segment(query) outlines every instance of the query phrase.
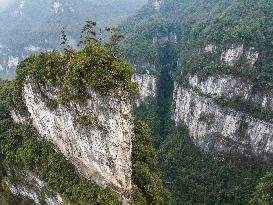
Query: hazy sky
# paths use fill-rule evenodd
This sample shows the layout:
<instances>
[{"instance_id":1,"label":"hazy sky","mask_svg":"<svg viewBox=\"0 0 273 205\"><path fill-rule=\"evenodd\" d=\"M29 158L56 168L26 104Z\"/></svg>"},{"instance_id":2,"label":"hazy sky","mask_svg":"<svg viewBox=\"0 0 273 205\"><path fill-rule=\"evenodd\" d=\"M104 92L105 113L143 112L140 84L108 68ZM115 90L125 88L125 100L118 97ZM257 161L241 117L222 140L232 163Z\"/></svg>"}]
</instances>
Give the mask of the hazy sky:
<instances>
[{"instance_id":1,"label":"hazy sky","mask_svg":"<svg viewBox=\"0 0 273 205\"><path fill-rule=\"evenodd\" d=\"M0 0L0 9L2 9L8 6L14 2L16 0Z\"/></svg>"},{"instance_id":2,"label":"hazy sky","mask_svg":"<svg viewBox=\"0 0 273 205\"><path fill-rule=\"evenodd\" d=\"M0 0L0 10L4 9L5 8L17 0ZM89 0L94 2L98 1L96 2L103 2L103 1L105 2L114 1L112 0ZM149 0L139 0L142 2L146 2ZM137 0L127 0L128 2L133 1L139 1Z\"/></svg>"}]
</instances>

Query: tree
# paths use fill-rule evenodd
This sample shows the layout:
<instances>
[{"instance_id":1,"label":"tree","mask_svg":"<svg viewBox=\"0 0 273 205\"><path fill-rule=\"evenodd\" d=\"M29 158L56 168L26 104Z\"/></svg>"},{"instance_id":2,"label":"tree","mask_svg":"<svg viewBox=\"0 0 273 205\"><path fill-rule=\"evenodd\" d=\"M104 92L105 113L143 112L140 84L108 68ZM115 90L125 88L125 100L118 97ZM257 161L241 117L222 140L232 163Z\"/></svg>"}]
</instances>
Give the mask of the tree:
<instances>
[{"instance_id":1,"label":"tree","mask_svg":"<svg viewBox=\"0 0 273 205\"><path fill-rule=\"evenodd\" d=\"M89 20L87 20L81 31L81 39L78 45L80 46L81 45L87 45L91 43L95 43L99 42L99 38L98 40L97 35L95 29L94 29L96 25L96 22Z\"/></svg>"},{"instance_id":2,"label":"tree","mask_svg":"<svg viewBox=\"0 0 273 205\"><path fill-rule=\"evenodd\" d=\"M259 184L257 185L256 190L254 194L254 196L251 202L252 205L272 205L273 203L273 172L269 172L271 173L266 174L266 176L262 178Z\"/></svg>"}]
</instances>

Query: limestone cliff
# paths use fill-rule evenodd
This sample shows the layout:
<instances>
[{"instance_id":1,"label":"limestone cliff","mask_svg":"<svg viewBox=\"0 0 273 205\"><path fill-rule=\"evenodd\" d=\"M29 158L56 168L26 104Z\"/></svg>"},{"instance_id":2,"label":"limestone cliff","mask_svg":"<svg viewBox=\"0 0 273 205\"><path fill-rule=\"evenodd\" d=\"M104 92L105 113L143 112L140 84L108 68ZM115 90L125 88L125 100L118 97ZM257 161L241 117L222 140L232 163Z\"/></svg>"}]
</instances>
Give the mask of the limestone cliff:
<instances>
[{"instance_id":1,"label":"limestone cliff","mask_svg":"<svg viewBox=\"0 0 273 205\"><path fill-rule=\"evenodd\" d=\"M205 80L201 80L196 75L189 78L189 84L194 88L200 89L201 92L205 94L220 96L225 96L230 98L237 97L247 100L257 105L257 106L265 108L273 111L273 93L269 90L259 90L255 89L254 85L239 77L230 76L226 75L216 76L210 76Z\"/></svg>"},{"instance_id":2,"label":"limestone cliff","mask_svg":"<svg viewBox=\"0 0 273 205\"><path fill-rule=\"evenodd\" d=\"M32 123L41 136L54 144L56 150L60 152L75 165L78 171L85 177L95 182L102 187L109 187L120 194L124 199L129 198L131 189L131 156L133 128L132 106L130 96L117 97L113 96L105 96L101 95L89 88L88 89L89 98L81 103L70 102L69 106L59 105L55 108L50 108L46 106L45 98L56 99L59 91L57 88L43 86L40 88L42 92L37 92L37 88L30 81L25 81L23 88L23 97L31 118ZM91 121L88 125L82 125L76 121L77 117L83 117L88 116Z\"/></svg>"},{"instance_id":3,"label":"limestone cliff","mask_svg":"<svg viewBox=\"0 0 273 205\"><path fill-rule=\"evenodd\" d=\"M158 80L156 76L154 75L150 75L149 73L141 74L135 73L133 76L133 81L139 84L140 88L140 92L138 98L137 96L136 103L138 107L141 103L143 103L147 102L147 98L155 98L157 94L157 86Z\"/></svg>"},{"instance_id":4,"label":"limestone cliff","mask_svg":"<svg viewBox=\"0 0 273 205\"><path fill-rule=\"evenodd\" d=\"M200 93L191 89L176 84L173 97L173 103L174 107L173 116L176 125L184 124L188 127L190 136L192 137L194 143L203 150L207 152L220 153L241 153L248 156L252 155L263 158L268 160L272 160L273 148L273 125L272 123L257 119L245 113L234 110L234 109L222 107L213 101L213 99L208 96L201 95ZM235 80L225 81L228 79L223 77L222 81L227 82L226 84L222 83L216 90L216 84L202 82L204 83L200 87L203 92L211 93L209 91L210 89L212 93L213 84L214 86L214 92L219 91L226 95L235 95L240 93L244 93L245 89L240 89ZM193 79L190 83L193 84ZM227 86L224 90L225 84Z\"/></svg>"},{"instance_id":5,"label":"limestone cliff","mask_svg":"<svg viewBox=\"0 0 273 205\"><path fill-rule=\"evenodd\" d=\"M272 161L273 145L273 134L272 136L273 127L271 115L273 108L273 99L272 90L256 86L254 81L240 75L220 73L218 71L202 75L202 73L190 74L184 80L182 86L175 82L175 88L173 94L173 118L176 125L183 124L187 126L194 143L204 151L212 153L239 153L250 156L262 157L268 161ZM243 44L233 44L221 48L220 47L209 43L204 49L199 49L199 55L205 54L212 57L216 61L223 63L227 66L226 70L230 69L231 71L236 70L240 60L244 59L243 63L239 67L247 66L252 69L261 56L257 49L253 47L248 47ZM268 116L262 117L256 114L260 112ZM225 99L224 105L216 99ZM242 109L243 104L251 109L247 110L247 108ZM181 58L177 63L184 61ZM237 104L232 102L237 100Z\"/></svg>"}]
</instances>

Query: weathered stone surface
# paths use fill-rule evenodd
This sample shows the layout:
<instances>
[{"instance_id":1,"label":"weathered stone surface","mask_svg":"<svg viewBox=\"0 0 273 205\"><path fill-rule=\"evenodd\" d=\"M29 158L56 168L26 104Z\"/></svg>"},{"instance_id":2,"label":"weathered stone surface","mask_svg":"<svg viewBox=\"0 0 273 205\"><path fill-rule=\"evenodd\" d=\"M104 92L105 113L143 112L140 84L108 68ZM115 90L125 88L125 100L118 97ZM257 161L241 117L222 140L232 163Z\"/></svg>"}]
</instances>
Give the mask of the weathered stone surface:
<instances>
[{"instance_id":1,"label":"weathered stone surface","mask_svg":"<svg viewBox=\"0 0 273 205\"><path fill-rule=\"evenodd\" d=\"M251 47L247 52L246 54L248 62L252 65L254 65L258 59L259 55L259 54L255 49L254 47Z\"/></svg>"},{"instance_id":2,"label":"weathered stone surface","mask_svg":"<svg viewBox=\"0 0 273 205\"><path fill-rule=\"evenodd\" d=\"M218 48L214 45L212 44L208 44L210 45L207 45L204 49L206 53L212 53Z\"/></svg>"},{"instance_id":3,"label":"weathered stone surface","mask_svg":"<svg viewBox=\"0 0 273 205\"><path fill-rule=\"evenodd\" d=\"M15 195L19 195L28 198L34 202L35 204L39 205L43 202L48 205L64 205L64 202L62 198L59 193L57 193L51 192L50 195L51 196L42 194L42 190L46 187L46 183L45 183L33 175L29 172L27 172L23 182L23 184L21 180L20 184L11 184L7 181L7 185L12 193ZM27 184L31 184L31 186L27 186Z\"/></svg>"},{"instance_id":4,"label":"weathered stone surface","mask_svg":"<svg viewBox=\"0 0 273 205\"><path fill-rule=\"evenodd\" d=\"M162 1L160 0L149 0L150 3L152 3L152 7L153 6L155 10L159 11L160 10Z\"/></svg>"},{"instance_id":5,"label":"weathered stone surface","mask_svg":"<svg viewBox=\"0 0 273 205\"><path fill-rule=\"evenodd\" d=\"M189 77L189 85L200 90L202 93L212 95L223 96L232 98L233 97L240 97L251 102L255 103L256 105L273 111L273 93L270 91L261 91L255 89L252 83L247 83L244 79L236 77L224 75L218 76L209 76L206 80L202 80L196 75Z\"/></svg>"},{"instance_id":6,"label":"weathered stone surface","mask_svg":"<svg viewBox=\"0 0 273 205\"><path fill-rule=\"evenodd\" d=\"M189 77L189 83L191 87L198 88L202 93L206 94L222 96L231 97L239 96L245 99L248 99L252 91L253 85L251 84L246 83L243 79L230 76L209 76L206 80L202 80L196 75Z\"/></svg>"},{"instance_id":7,"label":"weathered stone surface","mask_svg":"<svg viewBox=\"0 0 273 205\"><path fill-rule=\"evenodd\" d=\"M252 47L248 48L244 48L244 45L237 45L237 47L234 43L233 45L221 54L221 60L225 63L231 66L234 66L238 61L242 55L245 55L247 60L249 64L254 65L258 59L259 55L259 52L254 49L256 48ZM207 50L208 53L211 49L210 45L209 45L205 48L205 52L207 47L208 52Z\"/></svg>"},{"instance_id":8,"label":"weathered stone surface","mask_svg":"<svg viewBox=\"0 0 273 205\"><path fill-rule=\"evenodd\" d=\"M232 152L241 153L245 155L253 155L258 157L262 157L268 160L272 160L273 152L273 124L253 118L243 113L228 109L223 108L218 105L210 98L200 96L197 92L182 87L175 83L175 88L173 98L174 107L173 114L173 118L176 124L176 125L183 124L188 127L190 136L192 137L194 143L204 151L212 153L230 153Z\"/></svg>"},{"instance_id":9,"label":"weathered stone surface","mask_svg":"<svg viewBox=\"0 0 273 205\"><path fill-rule=\"evenodd\" d=\"M133 76L133 81L139 84L140 88L140 91L139 96L136 100L137 107L138 106L146 101L145 100L149 97L154 98L155 98L157 94L157 81L158 81L157 77L148 73L144 74L139 74L135 73Z\"/></svg>"},{"instance_id":10,"label":"weathered stone surface","mask_svg":"<svg viewBox=\"0 0 273 205\"><path fill-rule=\"evenodd\" d=\"M56 108L48 108L45 104L45 99L35 88L32 83L25 81L23 88L23 96L34 126L38 131L40 135L53 143L58 151L68 158L76 167L79 172L85 177L92 180L102 187L108 186L118 193L124 198L128 197L131 189L131 156L133 128L132 106L130 97L126 96L122 97L106 96L101 95L90 89L89 92L90 98L81 104L71 103L69 107L60 105ZM79 116L88 116L93 119L91 125L80 125L74 120ZM51 88L42 88L45 95L49 98L56 99L58 90Z\"/></svg>"},{"instance_id":11,"label":"weathered stone surface","mask_svg":"<svg viewBox=\"0 0 273 205\"><path fill-rule=\"evenodd\" d=\"M228 49L226 50L228 51L223 52L221 56L221 60L231 66L234 66L239 59L242 54L243 54L244 50L244 46L242 45L237 46L237 47L234 45L232 45L232 47Z\"/></svg>"}]
</instances>

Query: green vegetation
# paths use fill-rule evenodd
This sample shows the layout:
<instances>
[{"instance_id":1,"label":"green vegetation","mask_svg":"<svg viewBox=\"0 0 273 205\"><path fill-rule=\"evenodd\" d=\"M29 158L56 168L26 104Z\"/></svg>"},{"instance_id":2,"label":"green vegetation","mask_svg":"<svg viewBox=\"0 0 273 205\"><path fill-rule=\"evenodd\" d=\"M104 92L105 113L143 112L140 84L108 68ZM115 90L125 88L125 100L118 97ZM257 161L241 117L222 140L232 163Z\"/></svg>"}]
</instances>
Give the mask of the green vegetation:
<instances>
[{"instance_id":1,"label":"green vegetation","mask_svg":"<svg viewBox=\"0 0 273 205\"><path fill-rule=\"evenodd\" d=\"M95 119L93 119L89 116L81 116L77 118L76 121L78 123L82 125L88 126L89 125L93 124L94 120Z\"/></svg>"},{"instance_id":2,"label":"green vegetation","mask_svg":"<svg viewBox=\"0 0 273 205\"><path fill-rule=\"evenodd\" d=\"M45 104L48 108L52 108L53 109L57 108L58 104L58 101L53 99L46 99Z\"/></svg>"},{"instance_id":3,"label":"green vegetation","mask_svg":"<svg viewBox=\"0 0 273 205\"><path fill-rule=\"evenodd\" d=\"M187 131L183 128L175 129L168 135L167 139L161 147L159 151L161 166L163 171L166 184L169 189L172 190L175 198L175 204L181 204L190 205L194 204L203 205L216 205L229 204L244 205L248 204L253 195L256 186L259 182L261 177L263 177L268 169L267 167L261 165L261 163L252 159L236 156L225 156L225 159L219 157L217 160L215 157L204 154L196 148L188 137Z\"/></svg>"},{"instance_id":4,"label":"green vegetation","mask_svg":"<svg viewBox=\"0 0 273 205\"><path fill-rule=\"evenodd\" d=\"M227 204L231 205L235 204L242 205L250 204L250 199L254 197L255 187L260 183L260 179L271 169L258 160L237 155L228 155L215 157L204 153L195 146L189 137L187 129L183 127L176 128L171 121L165 123L164 132L167 136L161 136L157 129L161 119L157 116L157 107L147 107L143 105L136 110L136 115L147 122L151 128L153 132L154 141L161 141L158 151L158 155L163 178L164 186L170 190L173 196L173 204L197 205L220 205ZM242 131L249 125L242 121L241 127ZM273 196L270 192L269 190L268 196ZM264 205L271 205L269 203Z\"/></svg>"},{"instance_id":5,"label":"green vegetation","mask_svg":"<svg viewBox=\"0 0 273 205\"><path fill-rule=\"evenodd\" d=\"M252 205L266 205L273 204L273 192L272 194L273 188L273 173L269 173L264 177L263 177L258 185L257 185L255 193L253 198L251 202Z\"/></svg>"},{"instance_id":6,"label":"green vegetation","mask_svg":"<svg viewBox=\"0 0 273 205\"><path fill-rule=\"evenodd\" d=\"M272 88L272 68L273 62L270 57L272 54L272 16L270 13L272 6L272 1L264 0L259 1L251 0L236 1L234 0L230 1L222 0L220 1L208 0L196 7L194 12L198 13L192 26L189 25L190 22L186 20L181 24L184 26L188 25L189 30L185 35L187 44L183 46L181 59L183 59L178 72L183 71L183 74L193 74L197 73L203 75L230 74L236 76L240 76L252 81L260 89ZM221 52L231 47L232 43L235 47L243 44L246 50L253 46L260 54L259 59L253 67L248 62L246 54L242 55L234 67L224 66L219 67ZM203 48L209 44L213 44L217 47L213 54L204 52L197 55L197 50ZM206 17L202 20L197 18L203 15ZM208 10L213 12L207 13Z\"/></svg>"},{"instance_id":7,"label":"green vegetation","mask_svg":"<svg viewBox=\"0 0 273 205\"><path fill-rule=\"evenodd\" d=\"M165 19L149 18L144 20L141 24L139 24L135 27L133 31L133 35L129 35L123 44L124 49L126 53L126 57L133 63L143 62L149 62L153 64L157 64L160 59L160 46L153 42L154 37L155 37L159 34L163 35L167 35L174 29L174 25L172 22ZM122 28L125 29L127 28Z\"/></svg>"},{"instance_id":8,"label":"green vegetation","mask_svg":"<svg viewBox=\"0 0 273 205\"><path fill-rule=\"evenodd\" d=\"M107 34L103 30L104 27L108 25L117 25L127 17L132 14L143 5L145 4L146 0L139 0L135 1L129 0L105 0L101 1L93 0L59 0L62 4L63 12L59 12L56 16L51 8L53 4L51 1L39 0L31 0L25 4L23 9L24 11L20 17L22 21L18 21L18 15L8 15L16 9L17 9L18 5L16 1L10 0L10 7L6 7L5 11L0 8L0 18L8 20L0 22L0 36L2 48L1 49L1 57L0 64L3 66L4 70L0 69L0 78L15 78L15 66L8 70L8 56L25 56L34 52L30 52L26 49L33 45L41 50L46 50L54 48L60 49L59 42L59 34L64 26L72 45L75 45L74 38L77 42L80 32L79 33L81 26L79 22L91 18L98 22L99 26L96 30L99 32L101 27L102 33L101 37L105 38ZM19 60L23 60L20 57Z\"/></svg>"},{"instance_id":9,"label":"green vegetation","mask_svg":"<svg viewBox=\"0 0 273 205\"><path fill-rule=\"evenodd\" d=\"M24 112L26 109L24 102L23 102L21 97L22 85L17 81L1 80L0 78L0 86L1 84L0 91L0 104L5 107L11 110L15 108L18 110L21 110L19 111ZM24 114L26 114L25 112Z\"/></svg>"},{"instance_id":10,"label":"green vegetation","mask_svg":"<svg viewBox=\"0 0 273 205\"><path fill-rule=\"evenodd\" d=\"M61 102L68 102L68 101L81 99L87 96L87 88L90 86L101 94L111 94L122 95L127 92L137 92L137 85L131 81L132 71L132 66L124 61L122 53L118 45L119 41L123 39L123 37L115 28L107 28L106 31L113 33L109 38L108 42L104 43L98 38L94 29L97 23L88 20L82 30L81 40L79 44L85 46L77 51L73 49L68 45L67 38L65 33L62 34L62 40L61 44L64 45L64 54L59 53L57 50L43 52L43 53L31 56L20 63L17 69L17 79L21 82L25 80L30 80L37 85L37 89L42 85L56 86L62 89L59 100ZM57 104L50 99L49 106Z\"/></svg>"},{"instance_id":11,"label":"green vegetation","mask_svg":"<svg viewBox=\"0 0 273 205\"><path fill-rule=\"evenodd\" d=\"M64 200L72 204L95 204L112 205L119 204L116 194L108 189L102 189L83 178L79 176L72 164L61 155L57 153L52 149L53 145L40 138L33 127L26 125L15 125L10 118L9 114L9 110L14 108L14 99L18 99L21 104L20 92L12 86L17 86L16 81L0 81L0 94L5 94L9 91L15 90L8 95L1 96L0 109L0 164L2 168L0 182L9 181L15 183L22 183L27 186L33 186L24 181L25 172L29 171L46 183L46 187L39 191L43 197L46 194L51 195L52 191L60 193ZM156 153L153 147L153 144L149 130L146 124L136 120L135 123L135 137L133 141L133 154L132 158L133 170L133 191L131 205L162 205L169 204L169 194L163 187L160 171L158 165ZM92 124L94 120L87 116L82 116L78 118L78 123L85 125ZM6 170L10 171L12 175L7 175ZM55 102L47 101L56 106ZM4 192L6 196L10 192ZM1 187L5 190L6 187Z\"/></svg>"},{"instance_id":12,"label":"green vegetation","mask_svg":"<svg viewBox=\"0 0 273 205\"><path fill-rule=\"evenodd\" d=\"M144 197L142 204L136 200L134 200L133 204L145 205L146 204L161 205L165 205L169 204L169 197L168 193L164 190L161 178L156 152L153 146L152 138L148 126L143 122L136 120L134 129L135 137L133 141L133 150L132 154L133 168L133 182L139 189L141 193L135 194L135 196L139 201L140 196Z\"/></svg>"},{"instance_id":13,"label":"green vegetation","mask_svg":"<svg viewBox=\"0 0 273 205\"><path fill-rule=\"evenodd\" d=\"M189 137L187 129L175 127L171 119L172 86L172 80L169 75L170 68L175 68L175 55L169 56L170 52L165 48L161 50L160 61L160 76L157 97L157 102L151 105L142 105L135 110L136 116L146 122L151 129L156 147L158 147L158 154L163 177L164 184L171 192L173 196L173 204L193 205L221 205L225 204L234 205L244 205L249 204L251 199L260 180L271 169L255 159L240 156L227 154L219 157L211 156L200 151L193 143ZM222 64L216 67L207 66L207 70L211 72L224 70L226 66ZM209 123L213 116L201 116L201 119ZM248 124L242 121L241 127L242 131L247 128Z\"/></svg>"},{"instance_id":14,"label":"green vegetation","mask_svg":"<svg viewBox=\"0 0 273 205\"><path fill-rule=\"evenodd\" d=\"M11 194L11 193L4 190L0 188L0 204L3 205L36 205L33 202L27 199L15 196Z\"/></svg>"},{"instance_id":15,"label":"green vegetation","mask_svg":"<svg viewBox=\"0 0 273 205\"><path fill-rule=\"evenodd\" d=\"M222 74L228 74L242 77L253 82L260 89L272 88L273 74L272 46L273 26L271 11L273 6L273 2L269 0L207 0L201 2L197 0L188 1L184 0L166 0L162 2L160 12L156 12L151 6L147 6L140 11L133 17L129 18L127 22L122 27L129 36L124 46L129 60L133 62L143 61L158 65L158 49L153 43L153 39L158 34L176 33L178 38L178 42L176 47L178 55L178 67L172 69L173 78L181 83L187 79L188 75L193 74L198 74L204 76ZM244 53L234 67L224 65L221 61L221 53L229 48L233 45L236 47L244 44ZM259 58L254 66L248 63L247 52L251 47L260 53ZM212 45L216 46L213 52L204 52L204 48L208 45Z\"/></svg>"}]
</instances>

